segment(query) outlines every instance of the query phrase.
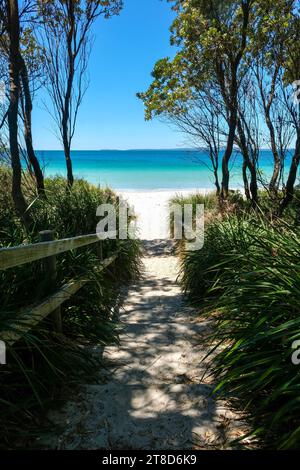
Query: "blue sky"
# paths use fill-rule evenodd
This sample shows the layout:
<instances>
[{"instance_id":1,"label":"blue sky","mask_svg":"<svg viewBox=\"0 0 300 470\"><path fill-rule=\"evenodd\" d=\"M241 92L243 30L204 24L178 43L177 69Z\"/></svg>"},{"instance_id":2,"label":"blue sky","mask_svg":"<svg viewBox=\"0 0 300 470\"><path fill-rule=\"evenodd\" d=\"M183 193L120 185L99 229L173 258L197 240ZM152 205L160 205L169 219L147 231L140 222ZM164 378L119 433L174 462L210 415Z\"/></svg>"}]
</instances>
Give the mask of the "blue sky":
<instances>
[{"instance_id":1,"label":"blue sky","mask_svg":"<svg viewBox=\"0 0 300 470\"><path fill-rule=\"evenodd\" d=\"M169 28L174 17L170 4L165 0L124 0L125 6L120 15L109 20L99 19L94 27L95 41L89 63L90 85L81 107L72 147L77 150L96 149L176 148L184 145L184 136L168 125L159 121L145 122L142 102L136 98L136 92L146 90L151 81L150 74L156 60L166 56L173 56L175 51L169 42ZM35 148L46 150L61 148L60 142L54 134L54 124L50 116L43 108L44 96L36 96L33 119Z\"/></svg>"}]
</instances>

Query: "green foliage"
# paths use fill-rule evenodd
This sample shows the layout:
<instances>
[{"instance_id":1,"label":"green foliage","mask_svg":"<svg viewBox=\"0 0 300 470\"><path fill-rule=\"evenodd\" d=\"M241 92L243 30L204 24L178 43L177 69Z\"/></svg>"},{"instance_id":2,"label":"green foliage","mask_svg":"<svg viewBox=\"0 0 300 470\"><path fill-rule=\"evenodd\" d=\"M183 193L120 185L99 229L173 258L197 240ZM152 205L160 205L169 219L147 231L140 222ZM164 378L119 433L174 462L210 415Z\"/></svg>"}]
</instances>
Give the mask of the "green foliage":
<instances>
[{"instance_id":1,"label":"green foliage","mask_svg":"<svg viewBox=\"0 0 300 470\"><path fill-rule=\"evenodd\" d=\"M256 217L243 217L231 216L211 224L206 228L204 248L200 251L187 253L182 264L184 289L195 300L205 306L208 315L218 312L213 339L221 347L214 361L213 370L218 380L217 392L233 398L236 405L247 412L252 422L255 434L263 439L267 447L289 449L299 448L300 442L299 400L300 376L299 366L292 364L292 343L300 337L300 241L298 229L292 230L283 222L279 225L272 224Z\"/></svg>"},{"instance_id":2,"label":"green foliage","mask_svg":"<svg viewBox=\"0 0 300 470\"><path fill-rule=\"evenodd\" d=\"M205 210L206 214L211 213L216 213L218 206L218 200L215 193L204 195L198 193L185 196L179 194L172 198L169 202L170 209L174 205L180 205L182 209L182 215L184 212L184 205L192 205L193 211L193 221L195 224L196 213L196 209L197 205L204 205ZM176 240L177 251L179 255L185 251L185 240L184 239L180 240ZM170 210L169 224L171 236L174 237L174 212ZM182 223L184 222L182 219Z\"/></svg>"},{"instance_id":3,"label":"green foliage","mask_svg":"<svg viewBox=\"0 0 300 470\"><path fill-rule=\"evenodd\" d=\"M63 305L62 312L64 337L55 335L52 331L51 317L47 318L28 333L8 351L7 365L0 367L0 401L5 411L1 413L0 438L0 446L7 448L28 444L45 423L42 419L49 406L61 398L61 390L70 390L80 379L97 381L101 380L101 348L107 344L116 343L118 339L118 326L116 312L120 301L120 289L123 284L139 275L140 267L140 246L137 240L108 240L103 243L103 258L107 257L120 249L116 262L101 273L97 272L99 260L95 244L57 256L58 272L57 289L72 278L83 276L90 281L73 297ZM117 206L118 202L116 195L110 190L97 188L82 180L77 180L71 190L67 190L66 181L62 178L46 179L46 200L36 199L33 184L28 176L25 177L23 191L28 201L35 226L34 233L27 234L15 213L10 193L11 181L11 171L3 166L0 170L0 247L13 246L23 243L38 241L38 231L52 229L57 239L95 232L98 221L96 210L99 204L109 202ZM0 272L0 330L8 330L17 319L19 311L36 302L40 302L44 295L44 287L40 261ZM91 355L90 346L95 346L95 353Z\"/></svg>"},{"instance_id":4,"label":"green foliage","mask_svg":"<svg viewBox=\"0 0 300 470\"><path fill-rule=\"evenodd\" d=\"M191 193L191 194L187 196L177 195L171 199L170 203L171 205L175 204L179 204L183 207L186 204L192 204L195 209L197 204L203 204L205 208L206 211L213 210L211 209L216 209L218 206L218 199L215 193L211 192L213 193L204 194L198 193Z\"/></svg>"},{"instance_id":5,"label":"green foliage","mask_svg":"<svg viewBox=\"0 0 300 470\"><path fill-rule=\"evenodd\" d=\"M158 61L155 65L152 73L153 81L147 91L137 95L145 104L145 116L147 120L160 115L173 116L185 112L189 101L200 93L211 83L219 85L225 94L230 92L225 88L230 84L230 72L242 46L241 40L243 25L242 1L224 1L214 0L210 2L199 0L188 0L183 2L177 2L177 16L171 27L171 43L180 48L173 59L165 58ZM225 75L227 83L223 83ZM243 55L247 56L247 50Z\"/></svg>"}]
</instances>

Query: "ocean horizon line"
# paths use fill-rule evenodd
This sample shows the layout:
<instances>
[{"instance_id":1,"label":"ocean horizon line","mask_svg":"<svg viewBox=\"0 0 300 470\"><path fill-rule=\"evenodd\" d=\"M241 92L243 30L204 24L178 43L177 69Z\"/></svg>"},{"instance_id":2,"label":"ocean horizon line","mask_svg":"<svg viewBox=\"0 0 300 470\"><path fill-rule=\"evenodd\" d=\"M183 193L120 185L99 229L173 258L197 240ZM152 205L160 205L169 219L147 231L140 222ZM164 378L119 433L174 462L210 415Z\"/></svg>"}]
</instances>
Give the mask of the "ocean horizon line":
<instances>
[{"instance_id":1,"label":"ocean horizon line","mask_svg":"<svg viewBox=\"0 0 300 470\"><path fill-rule=\"evenodd\" d=\"M111 148L107 149L72 149L71 152L120 152L124 152L131 151L129 152L138 151L136 152L143 151L193 151L197 150L198 151L204 150L206 149L184 148L177 147L179 148L137 148L115 149ZM61 149L37 149L34 151L39 152L64 152L64 150L60 148Z\"/></svg>"},{"instance_id":2,"label":"ocean horizon line","mask_svg":"<svg viewBox=\"0 0 300 470\"><path fill-rule=\"evenodd\" d=\"M107 149L72 149L71 152L132 152L137 151L135 152L148 151L197 151L199 152L208 150L209 149L204 147L200 148L176 147L178 148L137 148L115 149L111 148ZM63 152L65 151L61 148L57 149L35 149L36 152ZM259 150L262 151L270 151L270 148L261 147ZM287 148L287 151L293 151L295 147ZM220 151L224 151L226 149L221 147ZM236 151L240 152L237 148Z\"/></svg>"}]
</instances>

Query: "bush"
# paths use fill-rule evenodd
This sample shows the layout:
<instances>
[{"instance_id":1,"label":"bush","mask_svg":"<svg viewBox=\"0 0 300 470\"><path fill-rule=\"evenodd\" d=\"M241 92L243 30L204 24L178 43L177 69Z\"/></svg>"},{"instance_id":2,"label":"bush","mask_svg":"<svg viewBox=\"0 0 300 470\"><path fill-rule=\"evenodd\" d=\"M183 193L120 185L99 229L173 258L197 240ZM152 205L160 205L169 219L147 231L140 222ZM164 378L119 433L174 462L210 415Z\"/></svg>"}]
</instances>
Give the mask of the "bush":
<instances>
[{"instance_id":1,"label":"bush","mask_svg":"<svg viewBox=\"0 0 300 470\"><path fill-rule=\"evenodd\" d=\"M245 200L239 191L230 191L228 199L223 207L221 207L219 199L215 192L213 192L206 194L197 193L186 196L178 195L171 199L169 203L170 207L175 204L182 206L182 215L183 213L183 209L186 204L192 205L193 209L193 217L194 229L196 229L196 209L197 205L204 205L204 217L205 226L209 225L217 219L221 220L225 214L241 214L250 207L249 202ZM178 255L182 256L186 249L186 244L183 236L183 240L179 240L176 242ZM170 228L171 234L174 234L174 214L171 213L170 218Z\"/></svg>"},{"instance_id":2,"label":"bush","mask_svg":"<svg viewBox=\"0 0 300 470\"><path fill-rule=\"evenodd\" d=\"M283 223L275 225L253 216L243 217L231 216L224 220L213 223L207 227L204 250L187 253L182 263L184 288L194 300L205 302L208 314L217 312L216 330L213 338L221 347L213 363L213 370L219 382L216 391L233 397L239 406L247 410L256 434L264 439L266 446L287 449L300 447L300 404L299 400L300 378L300 369L292 363L292 343L300 338L300 254L299 231L290 229Z\"/></svg>"},{"instance_id":3,"label":"bush","mask_svg":"<svg viewBox=\"0 0 300 470\"><path fill-rule=\"evenodd\" d=\"M41 420L49 405L59 398L61 389L72 386L85 376L85 380L101 380L101 347L118 341L118 325L114 310L118 306L121 286L139 275L140 267L140 246L137 240L108 240L103 243L103 258L107 257L119 249L119 255L115 263L100 274L95 268L99 262L96 246L92 245L57 256L58 272L57 289L72 278L84 276L90 281L62 307L63 329L65 336L58 335L52 332L51 318L46 319L29 332L8 351L7 365L1 366L0 375L1 394L0 399L5 408L0 425L1 447L8 448L24 444L24 438L30 438L41 432ZM16 215L10 193L11 181L11 173L9 169L0 167L0 247L14 246L39 240L38 231L52 229L56 239L91 233L95 233L97 223L96 210L99 204L106 203L118 204L118 199L111 190L97 188L82 180L76 180L71 191L66 189L66 181L62 178L46 179L46 200L37 198L30 177L25 174L23 191L30 207L31 215L34 221L34 230L28 234ZM8 331L17 320L19 311L43 298L44 287L41 272L41 262L37 262L0 272L0 294L1 298L0 315L0 331ZM90 354L90 345L98 345L100 353ZM22 442L17 441L22 435Z\"/></svg>"}]
</instances>

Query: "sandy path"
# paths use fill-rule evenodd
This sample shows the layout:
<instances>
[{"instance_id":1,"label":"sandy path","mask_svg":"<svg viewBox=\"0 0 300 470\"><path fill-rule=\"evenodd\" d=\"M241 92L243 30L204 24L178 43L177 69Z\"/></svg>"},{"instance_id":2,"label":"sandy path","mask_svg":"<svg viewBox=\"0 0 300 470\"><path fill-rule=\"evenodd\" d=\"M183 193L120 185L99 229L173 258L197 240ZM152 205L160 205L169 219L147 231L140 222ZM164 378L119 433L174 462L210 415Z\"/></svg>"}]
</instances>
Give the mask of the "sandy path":
<instances>
[{"instance_id":1,"label":"sandy path","mask_svg":"<svg viewBox=\"0 0 300 470\"><path fill-rule=\"evenodd\" d=\"M169 201L178 194L185 197L193 193L206 194L210 193L213 190L204 189L200 189L195 190L177 190L170 191L166 190L156 191L118 191L118 194L134 208L134 212L138 218L137 223L138 235L141 240L152 240L169 239L170 235L169 218Z\"/></svg>"},{"instance_id":2,"label":"sandy path","mask_svg":"<svg viewBox=\"0 0 300 470\"><path fill-rule=\"evenodd\" d=\"M124 328L119 347L106 348L104 358L111 371L104 385L87 385L82 387L75 402L70 402L60 413L51 415L53 420L65 423L65 432L49 446L61 449L163 449L224 448L230 436L235 436L241 432L241 425L223 402L216 402L209 396L212 389L212 383L203 381L202 376L206 366L201 361L207 351L201 339L207 334L208 325L204 322L196 323L193 310L186 305L176 281L178 269L176 257L162 255L144 258L145 274L142 280L130 288L126 302L120 318Z\"/></svg>"}]
</instances>

